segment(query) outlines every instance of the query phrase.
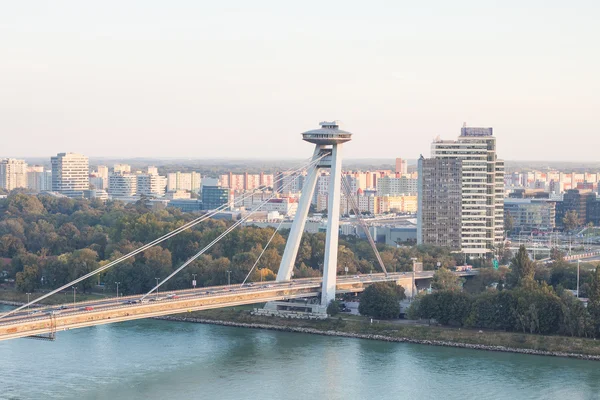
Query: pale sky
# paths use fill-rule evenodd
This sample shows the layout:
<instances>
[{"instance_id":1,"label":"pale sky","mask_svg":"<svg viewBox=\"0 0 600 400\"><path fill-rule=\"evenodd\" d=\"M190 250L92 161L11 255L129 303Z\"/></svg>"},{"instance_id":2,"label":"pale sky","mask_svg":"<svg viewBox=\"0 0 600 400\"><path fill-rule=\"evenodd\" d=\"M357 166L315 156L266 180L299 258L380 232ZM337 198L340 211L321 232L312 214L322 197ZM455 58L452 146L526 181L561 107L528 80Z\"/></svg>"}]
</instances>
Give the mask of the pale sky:
<instances>
[{"instance_id":1,"label":"pale sky","mask_svg":"<svg viewBox=\"0 0 600 400\"><path fill-rule=\"evenodd\" d=\"M600 0L401 1L165 1L143 0L93 1L4 1L0 6L0 156L46 156L70 150L91 156L152 157L308 158L312 146L301 141L300 133L318 126L318 121L338 119L356 136L345 148L346 158L415 158L428 154L433 137L456 139L465 120L471 126L492 126L498 139L499 155L506 159L597 161L600 144Z\"/></svg>"}]
</instances>

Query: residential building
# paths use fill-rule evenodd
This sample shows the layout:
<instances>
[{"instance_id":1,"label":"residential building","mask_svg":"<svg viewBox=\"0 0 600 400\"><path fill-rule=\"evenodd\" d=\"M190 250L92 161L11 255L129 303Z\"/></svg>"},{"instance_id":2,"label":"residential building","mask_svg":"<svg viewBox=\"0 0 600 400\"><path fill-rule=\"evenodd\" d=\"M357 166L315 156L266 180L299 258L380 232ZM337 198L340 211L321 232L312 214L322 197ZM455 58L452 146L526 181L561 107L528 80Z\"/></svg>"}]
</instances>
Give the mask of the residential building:
<instances>
[{"instance_id":1,"label":"residential building","mask_svg":"<svg viewBox=\"0 0 600 400\"><path fill-rule=\"evenodd\" d=\"M35 166L29 166L27 170L27 188L35 192L50 191L52 190L52 171L45 171L44 166Z\"/></svg>"},{"instance_id":2,"label":"residential building","mask_svg":"<svg viewBox=\"0 0 600 400\"><path fill-rule=\"evenodd\" d=\"M70 197L83 197L83 191L89 189L89 162L88 157L80 154L72 153L59 153L56 157L51 157L52 173L52 191L60 193Z\"/></svg>"},{"instance_id":3,"label":"residential building","mask_svg":"<svg viewBox=\"0 0 600 400\"><path fill-rule=\"evenodd\" d=\"M590 191L581 191L577 189L570 189L564 193L562 201L557 203L556 210L556 226L562 228L564 227L563 220L567 212L574 211L577 213L579 226L585 225L588 221L588 207L593 207L593 203L597 201L596 194Z\"/></svg>"},{"instance_id":4,"label":"residential building","mask_svg":"<svg viewBox=\"0 0 600 400\"><path fill-rule=\"evenodd\" d=\"M436 139L432 144L430 159L420 158L419 163L418 243L447 246L454 250L476 257L491 256L497 247L502 244L504 236L504 162L496 157L496 139L491 128L478 128L463 126L458 140L452 141Z\"/></svg>"},{"instance_id":5,"label":"residential building","mask_svg":"<svg viewBox=\"0 0 600 400\"><path fill-rule=\"evenodd\" d=\"M137 192L137 185L138 181L136 175L130 174L113 173L109 177L109 185L108 192L112 197L121 198L130 197L134 196Z\"/></svg>"},{"instance_id":6,"label":"residential building","mask_svg":"<svg viewBox=\"0 0 600 400\"><path fill-rule=\"evenodd\" d=\"M201 174L197 172L183 173L185 172L176 172L167 174L167 191L186 190L195 193L199 193L201 186Z\"/></svg>"},{"instance_id":7,"label":"residential building","mask_svg":"<svg viewBox=\"0 0 600 400\"><path fill-rule=\"evenodd\" d=\"M28 183L27 174L27 163L23 160L9 158L0 160L0 188L9 191L18 188L26 188Z\"/></svg>"},{"instance_id":8,"label":"residential building","mask_svg":"<svg viewBox=\"0 0 600 400\"><path fill-rule=\"evenodd\" d=\"M113 173L118 174L126 174L131 173L131 166L126 164L115 164L113 167Z\"/></svg>"},{"instance_id":9,"label":"residential building","mask_svg":"<svg viewBox=\"0 0 600 400\"><path fill-rule=\"evenodd\" d=\"M377 192L379 196L391 196L416 194L418 190L418 179L409 178L405 176L399 176L395 177L389 176L385 176L377 179Z\"/></svg>"},{"instance_id":10,"label":"residential building","mask_svg":"<svg viewBox=\"0 0 600 400\"><path fill-rule=\"evenodd\" d=\"M395 163L395 170L396 174L398 174L403 175L408 173L407 162L408 161L401 158L396 158Z\"/></svg>"},{"instance_id":11,"label":"residential building","mask_svg":"<svg viewBox=\"0 0 600 400\"><path fill-rule=\"evenodd\" d=\"M141 195L159 197L164 196L167 183L167 179L166 177L154 174L136 174L137 182L137 189L136 194Z\"/></svg>"}]
</instances>

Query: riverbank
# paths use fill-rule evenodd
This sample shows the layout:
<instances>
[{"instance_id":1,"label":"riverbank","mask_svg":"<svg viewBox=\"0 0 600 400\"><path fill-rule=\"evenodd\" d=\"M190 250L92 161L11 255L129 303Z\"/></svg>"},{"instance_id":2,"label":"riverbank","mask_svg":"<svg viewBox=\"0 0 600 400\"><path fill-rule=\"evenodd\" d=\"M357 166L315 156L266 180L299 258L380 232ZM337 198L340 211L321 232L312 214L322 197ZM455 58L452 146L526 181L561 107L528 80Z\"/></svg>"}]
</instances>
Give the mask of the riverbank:
<instances>
[{"instance_id":1,"label":"riverbank","mask_svg":"<svg viewBox=\"0 0 600 400\"><path fill-rule=\"evenodd\" d=\"M511 332L479 331L475 330L447 328L435 326L401 325L391 322L375 321L371 325L366 318L346 319L334 318L320 321L306 320L298 320L253 316L247 310L233 309L212 310L158 318L166 320L219 325L321 335L418 344L524 354L572 358L587 360L600 361L600 342L592 339L574 338L559 336L548 336L524 334Z\"/></svg>"}]
</instances>

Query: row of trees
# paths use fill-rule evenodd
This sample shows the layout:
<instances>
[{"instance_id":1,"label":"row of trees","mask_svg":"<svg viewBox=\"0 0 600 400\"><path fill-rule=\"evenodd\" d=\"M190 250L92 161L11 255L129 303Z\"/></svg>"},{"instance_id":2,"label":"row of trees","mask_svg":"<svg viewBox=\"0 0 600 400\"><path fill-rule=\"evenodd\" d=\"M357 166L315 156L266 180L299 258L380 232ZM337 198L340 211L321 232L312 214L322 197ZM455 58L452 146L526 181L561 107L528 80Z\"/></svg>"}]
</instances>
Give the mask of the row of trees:
<instances>
[{"instance_id":1,"label":"row of trees","mask_svg":"<svg viewBox=\"0 0 600 400\"><path fill-rule=\"evenodd\" d=\"M511 271L483 271L469 283L465 284L465 290L461 290L458 281L437 280L445 283L439 286L436 292L419 297L412 303L408 313L409 317L434 320L443 325L465 326L469 327L544 334L559 334L586 337L600 337L600 266L588 274L587 291L588 303L587 307L569 291L564 289L571 286L570 278L565 278L565 270L571 269L558 260L554 263L555 270L551 267L545 270L529 259L525 247L521 248L511 263ZM496 288L489 288L492 281L496 284Z\"/></svg>"},{"instance_id":2,"label":"row of trees","mask_svg":"<svg viewBox=\"0 0 600 400\"><path fill-rule=\"evenodd\" d=\"M6 264L0 267L0 280L6 270L6 278L15 278L18 289L27 292L58 287L147 243L189 222L197 215L183 213L176 209L150 210L142 203L126 205L120 202L105 202L59 198L43 195L35 196L13 191L7 198L0 200L0 256ZM213 240L232 223L220 220L207 220L192 229L185 231L161 244L125 261L117 266L80 284L79 290L88 291L99 282L104 283L109 290L114 290L117 281L122 293L133 294L149 290L155 283L155 278L163 278ZM166 289L189 288L194 274L199 285L225 284L230 273L232 283L242 283L273 233L273 228L239 227L219 242L206 254L191 264L166 285ZM414 257L423 261L425 269L434 269L438 261L444 266L453 267L459 260L446 249L423 246L407 248L394 248L379 244L378 248L388 271L411 271ZM338 273L344 274L347 267L349 274L378 272L379 268L372 249L366 241L353 237L340 239L338 258ZM296 277L318 276L322 273L325 233L303 235L294 272ZM287 231L278 232L248 280L255 281L274 279L284 249Z\"/></svg>"}]
</instances>

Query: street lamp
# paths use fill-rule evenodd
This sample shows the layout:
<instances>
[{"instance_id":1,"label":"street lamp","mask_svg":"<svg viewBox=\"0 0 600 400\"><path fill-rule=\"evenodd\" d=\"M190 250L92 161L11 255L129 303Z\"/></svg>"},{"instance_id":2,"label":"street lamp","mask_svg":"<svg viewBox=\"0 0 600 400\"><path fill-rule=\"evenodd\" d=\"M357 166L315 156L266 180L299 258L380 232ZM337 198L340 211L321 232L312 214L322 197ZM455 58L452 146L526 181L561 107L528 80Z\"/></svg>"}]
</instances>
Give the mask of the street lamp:
<instances>
[{"instance_id":1,"label":"street lamp","mask_svg":"<svg viewBox=\"0 0 600 400\"><path fill-rule=\"evenodd\" d=\"M228 275L228 288L230 285L230 279L231 271L229 270L226 271Z\"/></svg>"},{"instance_id":2,"label":"street lamp","mask_svg":"<svg viewBox=\"0 0 600 400\"><path fill-rule=\"evenodd\" d=\"M262 268L259 267L258 269L260 277L260 281L261 283L263 282L262 275Z\"/></svg>"},{"instance_id":3,"label":"street lamp","mask_svg":"<svg viewBox=\"0 0 600 400\"><path fill-rule=\"evenodd\" d=\"M73 286L72 285L73 293L73 308L75 308L76 298L76 293L77 287Z\"/></svg>"},{"instance_id":4,"label":"street lamp","mask_svg":"<svg viewBox=\"0 0 600 400\"><path fill-rule=\"evenodd\" d=\"M577 298L579 298L579 289L580 271L580 259L578 259L577 262Z\"/></svg>"},{"instance_id":5,"label":"street lamp","mask_svg":"<svg viewBox=\"0 0 600 400\"><path fill-rule=\"evenodd\" d=\"M29 310L30 294L32 293L26 293L27 297L27 302L28 304L27 309Z\"/></svg>"},{"instance_id":6,"label":"street lamp","mask_svg":"<svg viewBox=\"0 0 600 400\"><path fill-rule=\"evenodd\" d=\"M119 291L118 290L120 282L115 282L116 286L116 296L118 299L119 295Z\"/></svg>"},{"instance_id":7,"label":"street lamp","mask_svg":"<svg viewBox=\"0 0 600 400\"><path fill-rule=\"evenodd\" d=\"M160 278L156 278L155 276L157 290L156 293L156 299L158 299L159 290L158 285Z\"/></svg>"},{"instance_id":8,"label":"street lamp","mask_svg":"<svg viewBox=\"0 0 600 400\"><path fill-rule=\"evenodd\" d=\"M192 283L193 288L195 289L196 287L196 275L198 274L192 274L193 278Z\"/></svg>"},{"instance_id":9,"label":"street lamp","mask_svg":"<svg viewBox=\"0 0 600 400\"><path fill-rule=\"evenodd\" d=\"M417 258L411 258L412 262L413 262L412 287L412 297L414 298L416 290L415 274L416 264Z\"/></svg>"}]
</instances>

